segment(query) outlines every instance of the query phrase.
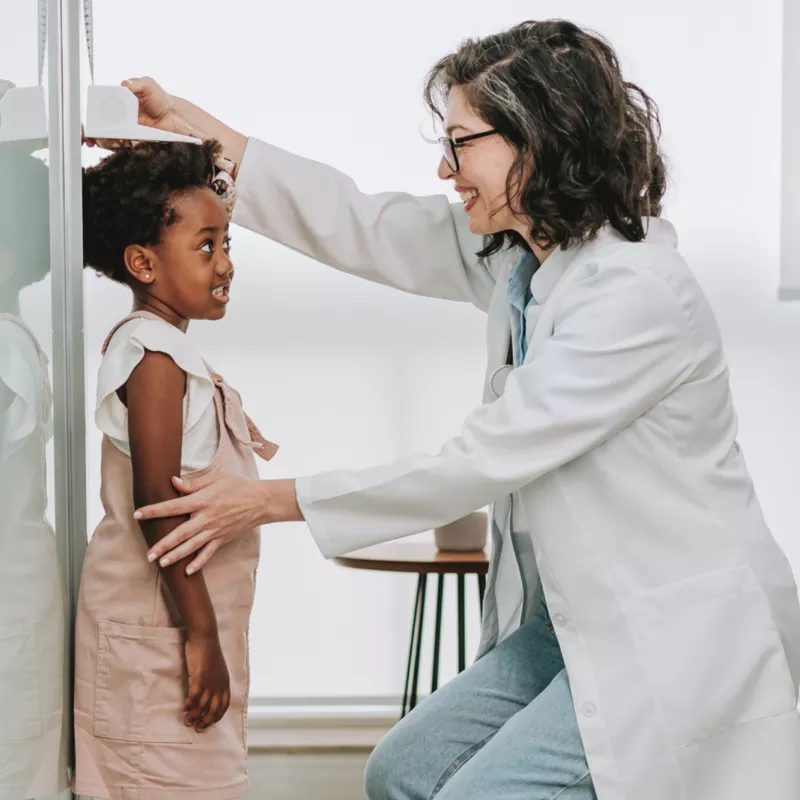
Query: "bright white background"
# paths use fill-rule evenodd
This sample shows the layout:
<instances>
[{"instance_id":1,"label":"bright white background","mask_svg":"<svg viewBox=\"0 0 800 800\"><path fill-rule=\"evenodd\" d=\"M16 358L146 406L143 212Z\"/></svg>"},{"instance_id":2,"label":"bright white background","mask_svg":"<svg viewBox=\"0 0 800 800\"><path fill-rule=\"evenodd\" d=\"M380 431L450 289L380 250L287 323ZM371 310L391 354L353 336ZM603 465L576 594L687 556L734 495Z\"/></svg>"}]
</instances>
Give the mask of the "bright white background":
<instances>
[{"instance_id":1,"label":"bright white background","mask_svg":"<svg viewBox=\"0 0 800 800\"><path fill-rule=\"evenodd\" d=\"M467 36L487 34L527 18L565 17L603 32L617 48L627 77L645 88L660 105L671 178L665 214L678 228L682 250L711 299L727 346L743 445L768 521L800 574L796 478L800 446L799 306L775 301L778 280L781 90L781 3L777 0L679 0L653 7L634 0L540 0L536 4L498 0L490 3L364 2L265 4L249 0L125 3L94 0L97 83L116 83L129 76L151 74L173 93L190 98L244 132L344 170L366 191L399 190L425 194L450 190L436 179L437 151L421 137L432 131L420 97L425 70ZM192 326L209 360L242 392L246 405L266 435L282 444L280 456L262 472L266 476L291 476L339 466L364 466L417 449L435 450L479 399L483 360L483 316L472 308L405 296L336 273L238 228L234 233L235 282L228 317L220 323ZM413 595L413 578L348 571L322 560L302 524L265 529L257 602L251 626L253 695L272 698L369 697L396 695L401 691ZM86 274L87 395L92 400L101 338L129 306L126 291ZM98 521L98 439L90 422L89 519ZM445 673L453 670L452 627L445 629ZM25 307L33 315L40 293L32 288ZM472 650L477 624L472 606Z\"/></svg>"}]
</instances>

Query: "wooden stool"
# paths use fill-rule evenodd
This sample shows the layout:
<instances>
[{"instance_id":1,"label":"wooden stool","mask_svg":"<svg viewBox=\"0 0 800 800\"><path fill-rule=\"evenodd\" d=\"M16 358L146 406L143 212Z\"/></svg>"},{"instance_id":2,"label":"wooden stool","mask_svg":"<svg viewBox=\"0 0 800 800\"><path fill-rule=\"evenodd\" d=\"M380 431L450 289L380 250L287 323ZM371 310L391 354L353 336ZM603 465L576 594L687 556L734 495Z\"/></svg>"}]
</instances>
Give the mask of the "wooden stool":
<instances>
[{"instance_id":1,"label":"wooden stool","mask_svg":"<svg viewBox=\"0 0 800 800\"><path fill-rule=\"evenodd\" d=\"M363 549L334 559L337 563L350 568L392 572L415 573L418 578L403 698L401 718L417 704L427 580L429 574L438 574L437 600L431 690L432 694L438 687L440 646L445 574L455 574L457 579L458 615L458 672L464 671L466 663L465 576L471 574L477 575L480 606L482 612L489 561L486 551L472 552L439 551L432 543L396 541Z\"/></svg>"}]
</instances>

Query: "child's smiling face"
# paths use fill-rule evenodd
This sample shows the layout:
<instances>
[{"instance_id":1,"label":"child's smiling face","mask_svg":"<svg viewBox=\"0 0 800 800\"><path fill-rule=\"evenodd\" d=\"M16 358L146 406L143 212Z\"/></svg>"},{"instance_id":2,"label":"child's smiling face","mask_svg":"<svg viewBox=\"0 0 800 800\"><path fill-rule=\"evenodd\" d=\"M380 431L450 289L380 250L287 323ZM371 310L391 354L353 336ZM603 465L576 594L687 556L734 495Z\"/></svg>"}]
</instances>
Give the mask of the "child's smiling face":
<instances>
[{"instance_id":1,"label":"child's smiling face","mask_svg":"<svg viewBox=\"0 0 800 800\"><path fill-rule=\"evenodd\" d=\"M130 273L151 298L164 304L185 319L217 320L225 315L234 271L230 256L230 244L227 215L219 198L210 188L198 187L182 193L171 199L169 215L174 215L174 221L164 225L160 244L149 248L132 245L126 252L126 264Z\"/></svg>"}]
</instances>

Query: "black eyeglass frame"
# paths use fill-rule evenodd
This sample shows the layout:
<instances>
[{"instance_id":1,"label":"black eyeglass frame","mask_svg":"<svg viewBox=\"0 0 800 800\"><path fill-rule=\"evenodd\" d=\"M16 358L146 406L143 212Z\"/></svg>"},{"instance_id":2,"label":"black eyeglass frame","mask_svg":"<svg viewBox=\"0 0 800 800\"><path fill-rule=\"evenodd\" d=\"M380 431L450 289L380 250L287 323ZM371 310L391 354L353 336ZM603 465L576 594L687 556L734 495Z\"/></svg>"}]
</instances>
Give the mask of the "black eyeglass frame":
<instances>
[{"instance_id":1,"label":"black eyeglass frame","mask_svg":"<svg viewBox=\"0 0 800 800\"><path fill-rule=\"evenodd\" d=\"M452 170L456 173L460 171L460 166L458 158L457 149L467 143L476 140L499 133L495 128L490 130L457 138L445 137L440 137L438 141L442 149L442 153L445 161Z\"/></svg>"}]
</instances>

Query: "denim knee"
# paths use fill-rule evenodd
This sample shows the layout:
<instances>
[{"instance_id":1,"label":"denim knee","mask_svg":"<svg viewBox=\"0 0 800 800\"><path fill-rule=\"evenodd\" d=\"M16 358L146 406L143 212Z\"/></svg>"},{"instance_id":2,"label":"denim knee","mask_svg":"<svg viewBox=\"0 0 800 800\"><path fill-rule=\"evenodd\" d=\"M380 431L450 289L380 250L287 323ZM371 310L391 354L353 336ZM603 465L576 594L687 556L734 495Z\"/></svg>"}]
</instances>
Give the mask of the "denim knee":
<instances>
[{"instance_id":1,"label":"denim knee","mask_svg":"<svg viewBox=\"0 0 800 800\"><path fill-rule=\"evenodd\" d=\"M366 765L364 779L365 792L368 800L415 800L419 795L414 786L414 766L418 760L415 754L415 741L420 741L413 733L412 727L401 722L381 739L371 754Z\"/></svg>"},{"instance_id":2,"label":"denim knee","mask_svg":"<svg viewBox=\"0 0 800 800\"><path fill-rule=\"evenodd\" d=\"M396 770L396 757L388 739L391 733L378 742L367 762L364 775L364 788L368 800L394 800L395 796L389 784L394 780L394 774Z\"/></svg>"}]
</instances>

